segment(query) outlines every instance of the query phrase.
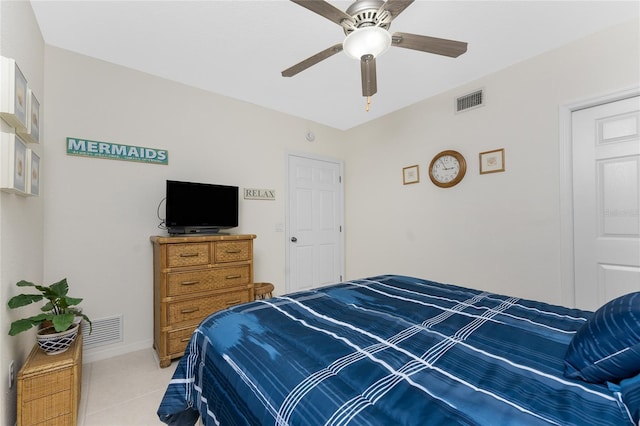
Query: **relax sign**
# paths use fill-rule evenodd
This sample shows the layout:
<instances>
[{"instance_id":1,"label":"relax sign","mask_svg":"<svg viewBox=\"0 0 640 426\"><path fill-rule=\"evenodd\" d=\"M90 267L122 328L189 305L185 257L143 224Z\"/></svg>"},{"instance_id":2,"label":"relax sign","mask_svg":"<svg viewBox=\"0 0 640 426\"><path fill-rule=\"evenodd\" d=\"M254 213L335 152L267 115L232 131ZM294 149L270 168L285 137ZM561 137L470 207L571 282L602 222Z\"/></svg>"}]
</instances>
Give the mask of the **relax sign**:
<instances>
[{"instance_id":1,"label":"relax sign","mask_svg":"<svg viewBox=\"0 0 640 426\"><path fill-rule=\"evenodd\" d=\"M251 200L275 200L275 189L262 189L244 188L244 199Z\"/></svg>"},{"instance_id":2,"label":"relax sign","mask_svg":"<svg viewBox=\"0 0 640 426\"><path fill-rule=\"evenodd\" d=\"M104 142L94 141L67 137L67 155L84 156L118 160L142 162L148 163L168 165L168 151L159 149L134 146Z\"/></svg>"}]
</instances>

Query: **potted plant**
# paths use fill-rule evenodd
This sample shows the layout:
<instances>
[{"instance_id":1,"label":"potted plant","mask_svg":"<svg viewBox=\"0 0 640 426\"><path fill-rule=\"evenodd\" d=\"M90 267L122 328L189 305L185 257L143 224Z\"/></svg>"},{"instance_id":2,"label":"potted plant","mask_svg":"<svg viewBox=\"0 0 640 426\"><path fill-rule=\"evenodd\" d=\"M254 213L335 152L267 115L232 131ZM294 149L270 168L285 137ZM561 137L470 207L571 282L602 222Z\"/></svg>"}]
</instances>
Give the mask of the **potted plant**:
<instances>
[{"instance_id":1,"label":"potted plant","mask_svg":"<svg viewBox=\"0 0 640 426\"><path fill-rule=\"evenodd\" d=\"M69 286L65 278L49 286L42 286L23 280L15 284L19 287L33 287L40 293L36 294L20 294L13 297L8 301L8 306L13 309L25 306L44 299L48 301L41 307L42 313L26 318L17 320L12 323L9 334L13 336L30 329L31 327L36 326L40 328L37 334L38 343L45 352L52 354L64 352L76 338L79 327L79 321L75 321L77 317L84 319L89 323L91 333L91 320L76 306L84 299L68 297Z\"/></svg>"}]
</instances>

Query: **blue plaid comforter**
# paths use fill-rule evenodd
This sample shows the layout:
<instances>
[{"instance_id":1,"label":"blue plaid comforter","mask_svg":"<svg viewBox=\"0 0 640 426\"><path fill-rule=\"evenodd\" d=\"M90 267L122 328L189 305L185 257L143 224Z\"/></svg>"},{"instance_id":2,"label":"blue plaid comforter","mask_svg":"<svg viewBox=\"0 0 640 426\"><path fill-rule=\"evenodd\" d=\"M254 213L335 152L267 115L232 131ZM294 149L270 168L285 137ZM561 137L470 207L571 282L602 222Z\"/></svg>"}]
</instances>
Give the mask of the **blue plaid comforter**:
<instances>
[{"instance_id":1,"label":"blue plaid comforter","mask_svg":"<svg viewBox=\"0 0 640 426\"><path fill-rule=\"evenodd\" d=\"M157 412L162 420L170 424L192 423L199 412L205 425L552 425L623 425L632 424L622 400L605 386L564 378L563 357L573 334L593 313L403 276L389 275L341 283L320 289L245 304L211 315L196 329Z\"/></svg>"}]
</instances>

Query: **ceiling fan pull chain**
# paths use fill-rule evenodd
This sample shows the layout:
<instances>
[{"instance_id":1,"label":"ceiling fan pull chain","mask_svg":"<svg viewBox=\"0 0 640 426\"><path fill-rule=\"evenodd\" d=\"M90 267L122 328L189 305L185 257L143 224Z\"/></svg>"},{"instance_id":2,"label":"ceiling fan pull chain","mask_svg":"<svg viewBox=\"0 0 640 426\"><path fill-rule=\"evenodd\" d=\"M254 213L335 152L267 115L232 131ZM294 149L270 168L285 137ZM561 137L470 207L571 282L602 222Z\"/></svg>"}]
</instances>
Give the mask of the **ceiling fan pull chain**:
<instances>
[{"instance_id":1,"label":"ceiling fan pull chain","mask_svg":"<svg viewBox=\"0 0 640 426\"><path fill-rule=\"evenodd\" d=\"M367 112L369 112L371 101L371 96L367 96L366 111Z\"/></svg>"}]
</instances>

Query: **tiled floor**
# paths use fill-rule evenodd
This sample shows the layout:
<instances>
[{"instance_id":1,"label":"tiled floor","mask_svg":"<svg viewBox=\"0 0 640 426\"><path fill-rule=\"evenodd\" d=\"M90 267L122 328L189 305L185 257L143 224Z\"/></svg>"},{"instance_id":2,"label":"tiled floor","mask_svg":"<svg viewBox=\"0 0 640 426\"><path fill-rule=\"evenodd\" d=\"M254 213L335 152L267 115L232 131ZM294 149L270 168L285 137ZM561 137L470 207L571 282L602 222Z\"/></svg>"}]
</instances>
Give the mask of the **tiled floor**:
<instances>
[{"instance_id":1,"label":"tiled floor","mask_svg":"<svg viewBox=\"0 0 640 426\"><path fill-rule=\"evenodd\" d=\"M160 401L177 365L175 360L170 367L161 369L155 356L153 349L148 349L83 365L82 378L82 391L78 419L78 426L133 426L164 425L159 420L156 414Z\"/></svg>"}]
</instances>

